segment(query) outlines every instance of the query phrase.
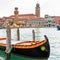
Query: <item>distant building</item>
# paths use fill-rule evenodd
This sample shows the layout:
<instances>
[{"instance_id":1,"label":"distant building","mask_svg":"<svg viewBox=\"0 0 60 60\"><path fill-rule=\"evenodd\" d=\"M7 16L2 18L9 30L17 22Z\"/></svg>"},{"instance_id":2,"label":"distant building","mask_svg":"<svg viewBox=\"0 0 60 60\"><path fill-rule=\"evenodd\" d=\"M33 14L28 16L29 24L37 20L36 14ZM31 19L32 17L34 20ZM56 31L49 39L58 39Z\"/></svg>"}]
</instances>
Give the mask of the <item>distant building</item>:
<instances>
[{"instance_id":1,"label":"distant building","mask_svg":"<svg viewBox=\"0 0 60 60\"><path fill-rule=\"evenodd\" d=\"M19 14L18 7L15 7L14 11L14 15L12 15L8 17L6 17L0 18L0 27L6 27L6 21L8 21L9 22L11 27L13 28L14 27L56 27L56 20L58 19L53 16L45 15L44 19L43 17L40 17L40 7L39 3L37 3L35 9L35 14Z\"/></svg>"},{"instance_id":2,"label":"distant building","mask_svg":"<svg viewBox=\"0 0 60 60\"><path fill-rule=\"evenodd\" d=\"M53 16L54 19L55 17L55 23L60 25L60 16Z\"/></svg>"},{"instance_id":3,"label":"distant building","mask_svg":"<svg viewBox=\"0 0 60 60\"><path fill-rule=\"evenodd\" d=\"M39 22L45 19L41 17L40 16L40 7L39 3L37 3L35 9L35 14L19 14L18 7L15 7L14 13L15 14L8 17L4 17L6 22L7 21L9 21L9 22L11 25L11 27L44 27L39 25L42 24ZM5 26L5 22L4 22L3 26Z\"/></svg>"},{"instance_id":4,"label":"distant building","mask_svg":"<svg viewBox=\"0 0 60 60\"><path fill-rule=\"evenodd\" d=\"M55 18L51 16L47 15L46 14L44 20L45 18L44 22L46 23L44 23L46 27L56 27Z\"/></svg>"}]
</instances>

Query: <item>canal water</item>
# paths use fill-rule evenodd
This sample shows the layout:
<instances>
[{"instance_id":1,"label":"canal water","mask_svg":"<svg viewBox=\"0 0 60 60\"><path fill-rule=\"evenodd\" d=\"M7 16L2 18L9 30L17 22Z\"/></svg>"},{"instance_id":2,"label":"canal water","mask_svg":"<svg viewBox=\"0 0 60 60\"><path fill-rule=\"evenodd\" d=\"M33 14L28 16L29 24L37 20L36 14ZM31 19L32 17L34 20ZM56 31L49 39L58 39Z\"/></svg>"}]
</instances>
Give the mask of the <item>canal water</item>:
<instances>
[{"instance_id":1,"label":"canal water","mask_svg":"<svg viewBox=\"0 0 60 60\"><path fill-rule=\"evenodd\" d=\"M23 28L18 30L20 30L20 40L24 41L28 40L32 40L32 30L34 29L36 34L36 38L34 39L39 40L40 40L40 41L44 39L43 35L47 35L48 38L50 43L50 57L47 59L36 59L23 57L18 55L12 54L11 55L11 59L9 60L60 60L60 31L58 30L56 29L58 28L25 28L23 29ZM12 40L17 40L17 31L16 33L17 29L13 29L12 28L11 33L12 37L11 35ZM0 29L0 39L2 37L6 37L6 29ZM0 60L5 60L6 56L6 54L4 52L0 51Z\"/></svg>"}]
</instances>

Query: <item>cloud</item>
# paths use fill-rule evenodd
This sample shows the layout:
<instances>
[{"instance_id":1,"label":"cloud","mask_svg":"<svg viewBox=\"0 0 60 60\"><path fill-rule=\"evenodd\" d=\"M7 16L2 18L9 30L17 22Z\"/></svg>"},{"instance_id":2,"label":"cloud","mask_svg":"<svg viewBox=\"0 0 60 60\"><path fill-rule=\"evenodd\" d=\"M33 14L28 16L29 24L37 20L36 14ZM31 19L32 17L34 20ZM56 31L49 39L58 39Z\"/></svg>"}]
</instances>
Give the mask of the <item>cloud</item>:
<instances>
[{"instance_id":1,"label":"cloud","mask_svg":"<svg viewBox=\"0 0 60 60\"><path fill-rule=\"evenodd\" d=\"M13 14L14 8L14 7L18 7L19 9L20 14L25 13L35 13L35 8L37 1L40 5L41 9L41 16L44 16L45 14L54 15L60 15L60 6L59 8L60 4L60 0L1 0L0 3L0 17L3 16L8 16Z\"/></svg>"}]
</instances>

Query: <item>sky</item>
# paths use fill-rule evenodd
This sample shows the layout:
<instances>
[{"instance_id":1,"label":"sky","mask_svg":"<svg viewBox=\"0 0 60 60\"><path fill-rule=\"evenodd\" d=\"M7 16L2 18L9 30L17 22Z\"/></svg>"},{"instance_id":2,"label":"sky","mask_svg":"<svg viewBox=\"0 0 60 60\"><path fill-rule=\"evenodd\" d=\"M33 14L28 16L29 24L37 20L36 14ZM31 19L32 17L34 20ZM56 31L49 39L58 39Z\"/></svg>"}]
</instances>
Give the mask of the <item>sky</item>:
<instances>
[{"instance_id":1,"label":"sky","mask_svg":"<svg viewBox=\"0 0 60 60\"><path fill-rule=\"evenodd\" d=\"M19 13L20 14L29 14L30 13L35 14L35 11L36 3L39 3L40 5L40 16L43 17L44 17L45 14L47 14L51 16L60 16L60 0L0 0L0 17L9 16L14 14L14 8L17 7L18 7Z\"/></svg>"}]
</instances>

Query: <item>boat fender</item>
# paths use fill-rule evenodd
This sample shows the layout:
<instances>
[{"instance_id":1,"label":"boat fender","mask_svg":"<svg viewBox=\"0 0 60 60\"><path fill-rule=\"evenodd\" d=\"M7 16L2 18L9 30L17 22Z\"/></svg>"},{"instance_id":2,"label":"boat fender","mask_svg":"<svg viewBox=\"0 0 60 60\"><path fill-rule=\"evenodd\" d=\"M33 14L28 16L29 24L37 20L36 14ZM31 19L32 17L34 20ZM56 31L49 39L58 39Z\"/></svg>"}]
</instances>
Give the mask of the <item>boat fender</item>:
<instances>
[{"instance_id":1,"label":"boat fender","mask_svg":"<svg viewBox=\"0 0 60 60\"><path fill-rule=\"evenodd\" d=\"M45 51L46 49L46 47L45 46L41 46L41 51Z\"/></svg>"}]
</instances>

